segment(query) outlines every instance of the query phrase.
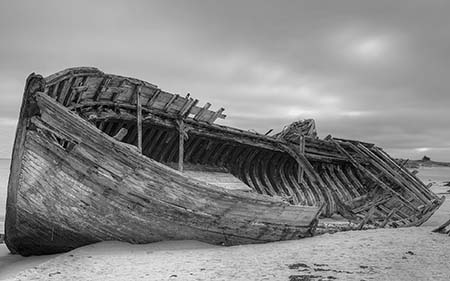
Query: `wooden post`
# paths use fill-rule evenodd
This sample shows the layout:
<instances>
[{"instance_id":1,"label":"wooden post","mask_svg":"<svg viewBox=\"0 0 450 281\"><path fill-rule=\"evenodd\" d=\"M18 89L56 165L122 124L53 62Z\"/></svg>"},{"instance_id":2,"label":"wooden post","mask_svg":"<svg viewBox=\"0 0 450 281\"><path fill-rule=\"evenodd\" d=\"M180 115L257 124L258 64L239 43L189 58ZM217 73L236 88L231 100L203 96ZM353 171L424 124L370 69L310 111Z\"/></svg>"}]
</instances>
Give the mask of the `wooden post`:
<instances>
[{"instance_id":1,"label":"wooden post","mask_svg":"<svg viewBox=\"0 0 450 281\"><path fill-rule=\"evenodd\" d=\"M299 140L299 150L300 154L304 155L305 149L305 139L303 135L301 134L300 133ZM298 165L299 170L298 171L298 183L302 183L303 179L304 171L303 167L300 165Z\"/></svg>"},{"instance_id":2,"label":"wooden post","mask_svg":"<svg viewBox=\"0 0 450 281\"><path fill-rule=\"evenodd\" d=\"M183 172L183 168L184 150L184 124L183 120L181 120L178 122L179 134L179 151L178 166L178 170L181 172Z\"/></svg>"},{"instance_id":3,"label":"wooden post","mask_svg":"<svg viewBox=\"0 0 450 281\"><path fill-rule=\"evenodd\" d=\"M138 136L137 145L139 152L142 153L142 107L140 95L142 87L143 86L138 86L138 88L136 92L137 110L137 132Z\"/></svg>"}]
</instances>

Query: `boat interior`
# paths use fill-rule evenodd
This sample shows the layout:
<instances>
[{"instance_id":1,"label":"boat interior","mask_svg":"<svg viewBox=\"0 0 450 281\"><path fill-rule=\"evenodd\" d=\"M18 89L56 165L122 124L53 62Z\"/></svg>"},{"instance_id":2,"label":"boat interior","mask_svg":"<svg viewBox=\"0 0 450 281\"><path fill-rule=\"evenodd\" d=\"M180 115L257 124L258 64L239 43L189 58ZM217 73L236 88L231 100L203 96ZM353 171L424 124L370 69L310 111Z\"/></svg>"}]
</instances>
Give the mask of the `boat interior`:
<instances>
[{"instance_id":1,"label":"boat interior","mask_svg":"<svg viewBox=\"0 0 450 281\"><path fill-rule=\"evenodd\" d=\"M155 85L136 79L103 73L95 68L80 67L63 70L46 78L45 93L56 101L95 125L99 130L123 143L136 146L143 155L179 171L192 178L225 188L279 197L293 205L322 206L322 217L329 217L338 214L347 219L360 221L382 227L389 226L396 227L422 224L443 202L400 163L374 144L330 137L319 139L312 119L294 123L275 134L262 134L215 124L216 120L225 118L224 109L210 110L212 104L198 105L199 101L188 95L182 96L163 91ZM61 146L71 145L61 140Z\"/></svg>"}]
</instances>

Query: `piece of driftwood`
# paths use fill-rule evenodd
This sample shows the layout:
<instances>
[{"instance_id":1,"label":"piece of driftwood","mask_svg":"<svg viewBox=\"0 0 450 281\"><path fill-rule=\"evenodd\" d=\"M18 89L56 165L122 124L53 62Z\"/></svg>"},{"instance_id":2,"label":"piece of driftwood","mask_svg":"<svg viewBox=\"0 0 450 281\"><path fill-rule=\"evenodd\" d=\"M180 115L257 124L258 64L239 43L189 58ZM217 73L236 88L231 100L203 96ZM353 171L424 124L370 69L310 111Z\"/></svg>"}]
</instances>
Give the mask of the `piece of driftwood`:
<instances>
[{"instance_id":1,"label":"piece of driftwood","mask_svg":"<svg viewBox=\"0 0 450 281\"><path fill-rule=\"evenodd\" d=\"M273 136L220 125L214 122L225 117L223 107L213 111L210 103L198 107L199 100L163 91L153 84L132 78L106 74L95 68L71 68L45 78L33 74L27 79L13 151L6 212L6 244L12 252L25 255L60 252L97 241L112 240L141 243L173 239L194 239L212 243L229 245L295 239L313 235L319 226L318 219L339 214L352 222L345 229L419 225L429 218L443 202L412 174L374 144L340 138L318 139L314 121L310 119L296 122Z\"/></svg>"},{"instance_id":2,"label":"piece of driftwood","mask_svg":"<svg viewBox=\"0 0 450 281\"><path fill-rule=\"evenodd\" d=\"M450 219L448 220L438 227L432 230L432 232L439 233L450 234L450 229L447 229L448 226L450 226Z\"/></svg>"}]
</instances>

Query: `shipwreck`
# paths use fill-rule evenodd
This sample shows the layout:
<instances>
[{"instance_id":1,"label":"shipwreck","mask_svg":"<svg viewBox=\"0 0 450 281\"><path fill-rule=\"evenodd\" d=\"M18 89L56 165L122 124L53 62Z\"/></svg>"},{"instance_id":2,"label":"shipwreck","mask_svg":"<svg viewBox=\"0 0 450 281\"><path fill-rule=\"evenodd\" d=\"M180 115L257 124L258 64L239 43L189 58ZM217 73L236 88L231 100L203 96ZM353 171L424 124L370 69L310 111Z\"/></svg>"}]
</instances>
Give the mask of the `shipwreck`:
<instances>
[{"instance_id":1,"label":"shipwreck","mask_svg":"<svg viewBox=\"0 0 450 281\"><path fill-rule=\"evenodd\" d=\"M44 78L33 73L27 78L14 144L8 190L5 231L5 241L10 251L24 255L56 253L99 241L116 240L139 244L172 239L193 239L216 244L230 245L296 239L314 235L321 227L319 220L338 214L359 228L369 225L373 227L402 227L422 225L443 202L409 171L374 144L328 136L319 140L313 119L295 122L276 134L262 134L215 124L216 119L225 118L223 108L211 111L209 102L201 107L195 98L168 93L145 81L105 73L95 68L82 67L68 69Z\"/></svg>"}]
</instances>

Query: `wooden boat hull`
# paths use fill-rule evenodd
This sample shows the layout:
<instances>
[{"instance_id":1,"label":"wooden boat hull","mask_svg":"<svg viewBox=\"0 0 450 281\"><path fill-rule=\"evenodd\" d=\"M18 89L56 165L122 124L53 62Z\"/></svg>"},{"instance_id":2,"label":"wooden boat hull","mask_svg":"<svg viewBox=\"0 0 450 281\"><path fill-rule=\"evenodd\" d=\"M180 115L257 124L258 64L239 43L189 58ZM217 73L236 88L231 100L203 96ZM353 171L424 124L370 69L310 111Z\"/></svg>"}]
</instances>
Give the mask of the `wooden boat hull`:
<instances>
[{"instance_id":1,"label":"wooden boat hull","mask_svg":"<svg viewBox=\"0 0 450 281\"><path fill-rule=\"evenodd\" d=\"M24 255L57 253L98 241L115 240L137 243L146 243L163 240L178 239L193 239L211 243L229 245L295 239L312 235L317 222L319 208L314 206L295 206L273 197L239 191L231 191L190 178L177 171L140 154L135 148L117 141L53 100L42 92L42 76L31 75L27 81L13 153L12 168L9 182L5 231L5 241L11 252Z\"/></svg>"},{"instance_id":2,"label":"wooden boat hull","mask_svg":"<svg viewBox=\"0 0 450 281\"><path fill-rule=\"evenodd\" d=\"M313 120L298 121L285 128L281 133L270 136L214 124L216 119L225 117L223 110L211 111L209 102L200 108L193 98L168 93L145 81L104 73L94 68L71 68L45 78L32 74L27 81L14 147L8 193L5 231L7 244L12 252L25 255L59 252L97 241L114 240L141 243L172 239L194 239L212 243L229 245L295 239L312 235L317 227L320 232L328 231L316 219L337 214L357 225L356 230L368 225L372 227L401 227L422 225L445 200L432 192L417 178L380 148L370 143L329 137L319 140ZM223 189L224 183L228 189L232 185L251 192ZM221 183L208 180L219 173Z\"/></svg>"}]
</instances>

